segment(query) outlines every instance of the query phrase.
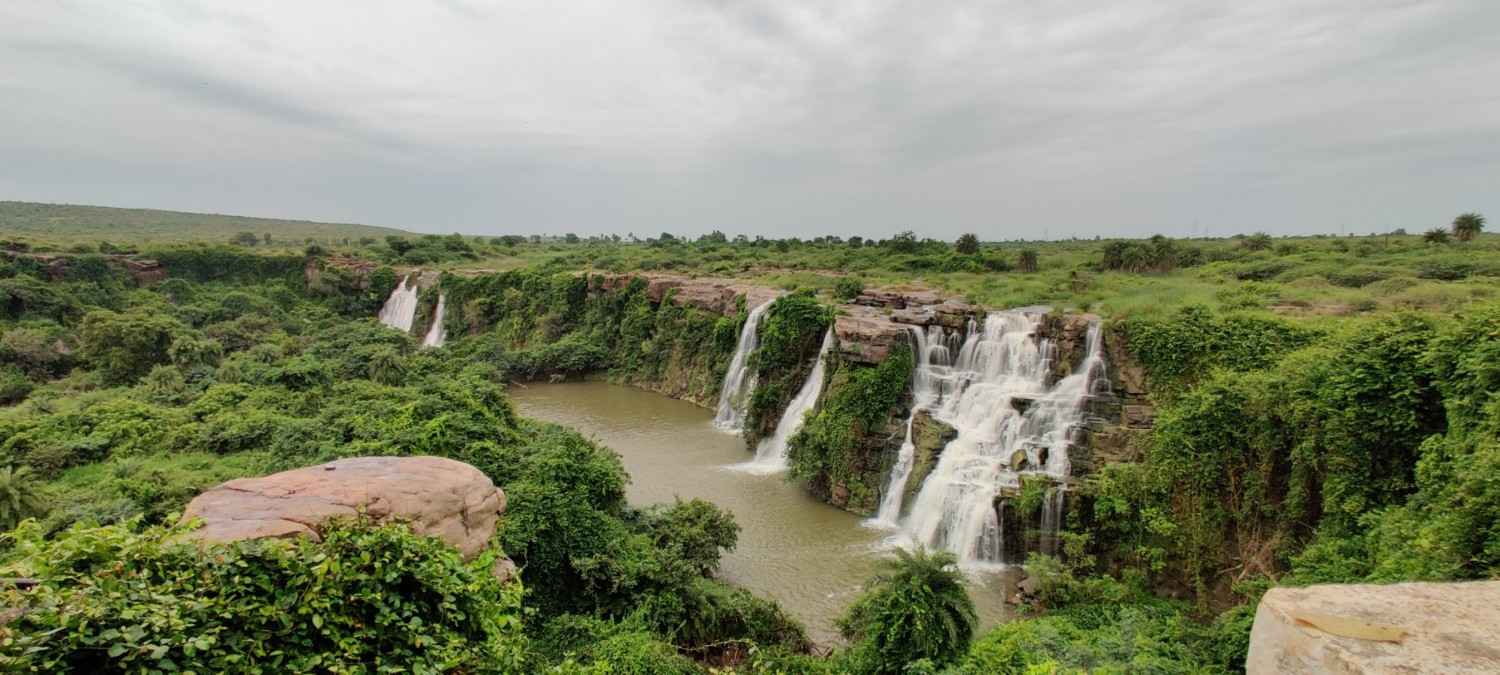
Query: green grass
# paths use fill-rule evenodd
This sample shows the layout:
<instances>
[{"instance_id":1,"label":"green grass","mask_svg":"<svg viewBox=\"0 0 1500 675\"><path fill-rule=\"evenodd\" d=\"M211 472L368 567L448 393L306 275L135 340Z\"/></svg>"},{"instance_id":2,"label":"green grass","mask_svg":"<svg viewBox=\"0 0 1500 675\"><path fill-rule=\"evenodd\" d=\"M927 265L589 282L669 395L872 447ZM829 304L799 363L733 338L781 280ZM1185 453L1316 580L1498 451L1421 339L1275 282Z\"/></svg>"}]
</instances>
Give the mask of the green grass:
<instances>
[{"instance_id":1,"label":"green grass","mask_svg":"<svg viewBox=\"0 0 1500 675\"><path fill-rule=\"evenodd\" d=\"M7 201L0 201L0 237L36 243L71 244L107 241L116 244L137 244L151 242L181 242L198 241L227 242L235 233L247 231L258 235L271 234L273 241L300 247L309 238L325 242L409 234L397 229L364 225L193 213L151 209L136 209Z\"/></svg>"}]
</instances>

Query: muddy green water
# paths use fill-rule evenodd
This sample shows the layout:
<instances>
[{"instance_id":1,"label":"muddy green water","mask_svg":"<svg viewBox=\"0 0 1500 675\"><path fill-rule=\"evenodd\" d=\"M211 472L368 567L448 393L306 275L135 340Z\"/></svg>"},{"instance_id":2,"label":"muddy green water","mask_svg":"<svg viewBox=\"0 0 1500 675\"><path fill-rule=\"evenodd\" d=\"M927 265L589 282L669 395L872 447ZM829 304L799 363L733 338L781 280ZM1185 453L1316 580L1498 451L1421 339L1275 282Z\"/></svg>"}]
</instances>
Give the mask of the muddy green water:
<instances>
[{"instance_id":1,"label":"muddy green water","mask_svg":"<svg viewBox=\"0 0 1500 675\"><path fill-rule=\"evenodd\" d=\"M632 505L671 502L675 496L707 499L732 512L741 528L738 547L723 558L720 577L775 600L803 621L813 639L826 644L837 639L833 621L857 595L881 555L886 533L860 527L861 518L817 501L782 476L757 476L725 468L752 456L739 437L715 430L712 411L644 390L599 382L517 385L509 391L519 411L530 417L569 426L618 452L632 479L627 493ZM1008 617L1002 597L1012 586L1010 576L988 574L971 578L970 592L986 627Z\"/></svg>"}]
</instances>

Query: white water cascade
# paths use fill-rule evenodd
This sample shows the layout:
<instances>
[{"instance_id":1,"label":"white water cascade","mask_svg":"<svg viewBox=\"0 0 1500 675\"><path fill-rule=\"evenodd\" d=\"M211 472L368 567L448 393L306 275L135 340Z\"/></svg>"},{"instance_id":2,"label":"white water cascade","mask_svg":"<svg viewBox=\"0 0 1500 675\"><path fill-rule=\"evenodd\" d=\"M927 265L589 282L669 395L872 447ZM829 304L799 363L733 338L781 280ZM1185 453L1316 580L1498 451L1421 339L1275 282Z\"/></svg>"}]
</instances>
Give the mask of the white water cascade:
<instances>
[{"instance_id":1,"label":"white water cascade","mask_svg":"<svg viewBox=\"0 0 1500 675\"><path fill-rule=\"evenodd\" d=\"M954 552L964 564L1006 563L1003 524L995 506L1002 489L1018 490L1022 475L1041 475L1060 481L1069 474L1068 446L1075 441L1084 419L1084 406L1097 383L1107 386L1098 324L1089 326L1086 358L1074 372L1050 387L1046 384L1054 347L1034 336L1042 313L1033 309L990 313L980 331L971 331L958 354L949 377L955 389L931 409L935 417L955 427L959 435L943 449L936 466L924 482L898 539ZM1053 528L1061 516L1061 493L1047 500Z\"/></svg>"},{"instance_id":2,"label":"white water cascade","mask_svg":"<svg viewBox=\"0 0 1500 675\"><path fill-rule=\"evenodd\" d=\"M403 277L400 283L392 292L378 314L381 323L404 332L410 332L413 324L418 302L418 288L414 280L409 282L409 278Z\"/></svg>"},{"instance_id":3,"label":"white water cascade","mask_svg":"<svg viewBox=\"0 0 1500 675\"><path fill-rule=\"evenodd\" d=\"M914 418L919 411L940 406L947 395L954 391L957 383L952 376L952 355L958 344L959 334L951 334L942 327L934 325L924 330L917 326L909 326L915 360L912 376L913 402L905 426L905 437L881 500L876 516L864 524L870 527L889 529L898 527L908 479L913 468L915 451L913 432ZM971 325L969 333L973 333L975 328Z\"/></svg>"},{"instance_id":4,"label":"white water cascade","mask_svg":"<svg viewBox=\"0 0 1500 675\"><path fill-rule=\"evenodd\" d=\"M768 474L784 471L788 466L788 440L802 428L806 416L814 407L822 391L825 374L825 358L834 343L834 333L830 326L824 338L813 369L796 395L789 403L778 423L772 436L761 440L754 459L734 467L751 473Z\"/></svg>"},{"instance_id":5,"label":"white water cascade","mask_svg":"<svg viewBox=\"0 0 1500 675\"><path fill-rule=\"evenodd\" d=\"M735 353L723 380L714 423L720 429L733 432L742 431L744 411L748 394L754 389L755 379L750 370L749 358L758 346L758 330L765 313L772 303L767 301L751 309L739 336Z\"/></svg>"},{"instance_id":6,"label":"white water cascade","mask_svg":"<svg viewBox=\"0 0 1500 675\"><path fill-rule=\"evenodd\" d=\"M440 294L434 312L432 323L422 342L422 347L440 347L444 344L446 337L446 331L444 326L445 306L445 294Z\"/></svg>"}]
</instances>

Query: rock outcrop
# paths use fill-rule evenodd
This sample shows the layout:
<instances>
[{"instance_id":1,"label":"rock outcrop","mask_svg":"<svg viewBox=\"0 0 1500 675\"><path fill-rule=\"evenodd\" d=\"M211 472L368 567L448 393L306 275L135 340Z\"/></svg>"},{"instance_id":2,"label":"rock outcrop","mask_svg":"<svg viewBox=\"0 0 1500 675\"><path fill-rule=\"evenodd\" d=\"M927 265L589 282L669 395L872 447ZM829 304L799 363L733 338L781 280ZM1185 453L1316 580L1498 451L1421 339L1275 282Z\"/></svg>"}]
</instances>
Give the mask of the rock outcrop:
<instances>
[{"instance_id":1,"label":"rock outcrop","mask_svg":"<svg viewBox=\"0 0 1500 675\"><path fill-rule=\"evenodd\" d=\"M1301 588L1274 588L1265 594L1256 613L1246 667L1249 675L1324 673L1500 673L1500 640L1496 640L1500 617L1500 581L1461 583L1412 583L1389 585L1326 585Z\"/></svg>"},{"instance_id":2,"label":"rock outcrop","mask_svg":"<svg viewBox=\"0 0 1500 675\"><path fill-rule=\"evenodd\" d=\"M504 494L485 474L468 464L444 458L426 457L369 457L351 458L255 478L234 479L202 493L188 504L182 519L200 520L203 526L190 532L189 537L214 543L253 539L301 537L319 538L319 528L330 519L361 515L380 521L404 521L416 534L439 537L470 559L486 548L507 502Z\"/></svg>"},{"instance_id":3,"label":"rock outcrop","mask_svg":"<svg viewBox=\"0 0 1500 675\"><path fill-rule=\"evenodd\" d=\"M890 350L897 345L909 344L909 327L940 325L953 330L966 329L971 320L983 315L983 308L957 300L943 297L928 289L896 288L867 290L848 304L840 306L834 329L839 339L839 352L851 361L868 364L879 363L889 356Z\"/></svg>"},{"instance_id":4,"label":"rock outcrop","mask_svg":"<svg viewBox=\"0 0 1500 675\"><path fill-rule=\"evenodd\" d=\"M670 297L672 302L680 306L691 307L722 316L734 316L738 310L737 296L745 296L746 307L754 307L774 299L780 294L773 289L746 284L736 280L663 274L599 274L591 277L591 286L600 290L609 291L625 290L635 279L641 279L645 284L646 299L658 304Z\"/></svg>"}]
</instances>

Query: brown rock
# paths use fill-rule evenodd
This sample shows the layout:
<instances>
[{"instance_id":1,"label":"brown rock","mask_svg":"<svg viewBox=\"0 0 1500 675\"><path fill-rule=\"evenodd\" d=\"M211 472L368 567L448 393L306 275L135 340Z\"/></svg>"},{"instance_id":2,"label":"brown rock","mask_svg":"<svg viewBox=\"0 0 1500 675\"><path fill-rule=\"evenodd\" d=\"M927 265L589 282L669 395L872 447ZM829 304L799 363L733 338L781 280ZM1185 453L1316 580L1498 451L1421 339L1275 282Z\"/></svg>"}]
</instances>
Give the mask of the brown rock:
<instances>
[{"instance_id":1,"label":"brown rock","mask_svg":"<svg viewBox=\"0 0 1500 675\"><path fill-rule=\"evenodd\" d=\"M1412 583L1388 585L1324 585L1301 588L1275 588L1264 594L1256 614L1246 668L1249 675L1315 673L1500 673L1500 646L1495 627L1500 624L1500 581L1461 583Z\"/></svg>"},{"instance_id":2,"label":"brown rock","mask_svg":"<svg viewBox=\"0 0 1500 675\"><path fill-rule=\"evenodd\" d=\"M359 457L253 478L232 480L204 492L188 504L182 520L200 519L203 525L189 534L192 538L214 542L305 536L318 540L320 526L329 519L363 514L377 521L395 520L407 523L415 534L439 537L470 559L486 548L506 503L505 496L481 471L465 463L439 457Z\"/></svg>"}]
</instances>

